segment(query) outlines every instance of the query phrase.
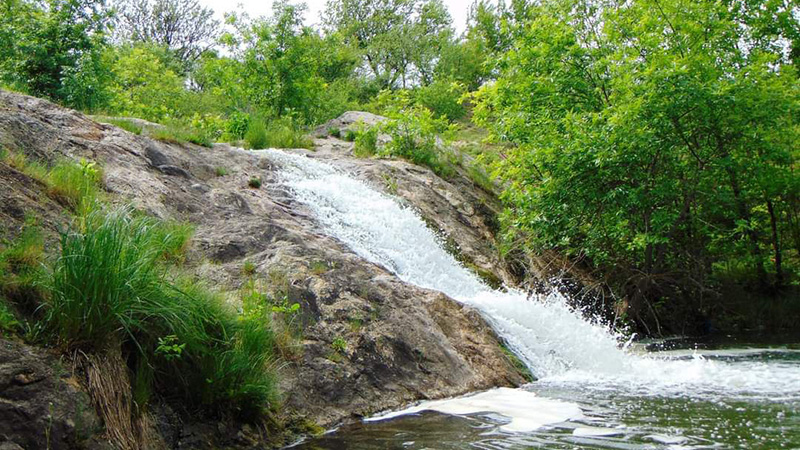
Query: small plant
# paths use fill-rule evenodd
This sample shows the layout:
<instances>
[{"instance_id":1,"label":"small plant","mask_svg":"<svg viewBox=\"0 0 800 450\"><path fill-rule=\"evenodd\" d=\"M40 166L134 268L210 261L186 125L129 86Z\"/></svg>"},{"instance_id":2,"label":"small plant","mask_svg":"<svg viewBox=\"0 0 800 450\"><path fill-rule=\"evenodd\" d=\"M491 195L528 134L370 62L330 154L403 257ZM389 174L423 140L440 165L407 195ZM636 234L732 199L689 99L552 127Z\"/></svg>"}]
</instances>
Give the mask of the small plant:
<instances>
[{"instance_id":1,"label":"small plant","mask_svg":"<svg viewBox=\"0 0 800 450\"><path fill-rule=\"evenodd\" d=\"M347 347L347 343L340 335L333 340L331 344L331 348L336 352L342 354L346 353Z\"/></svg>"},{"instance_id":2,"label":"small plant","mask_svg":"<svg viewBox=\"0 0 800 450\"><path fill-rule=\"evenodd\" d=\"M256 267L254 263L250 261L245 261L243 264L242 269L242 273L247 276L251 276L255 274L256 272Z\"/></svg>"},{"instance_id":3,"label":"small plant","mask_svg":"<svg viewBox=\"0 0 800 450\"><path fill-rule=\"evenodd\" d=\"M330 270L328 263L324 261L315 261L310 264L310 269L313 274L318 275L325 273Z\"/></svg>"},{"instance_id":4,"label":"small plant","mask_svg":"<svg viewBox=\"0 0 800 450\"><path fill-rule=\"evenodd\" d=\"M158 337L158 344L155 350L155 354L159 355L168 361L180 358L183 352L186 347L186 343L179 344L178 337L175 335L170 335L162 338Z\"/></svg>"},{"instance_id":5,"label":"small plant","mask_svg":"<svg viewBox=\"0 0 800 450\"><path fill-rule=\"evenodd\" d=\"M0 336L4 336L19 331L21 324L17 319L11 309L1 297L0 299Z\"/></svg>"},{"instance_id":6,"label":"small plant","mask_svg":"<svg viewBox=\"0 0 800 450\"><path fill-rule=\"evenodd\" d=\"M355 157L364 158L374 156L377 152L377 145L378 127L369 127L358 132L355 138L355 143L353 151Z\"/></svg>"},{"instance_id":7,"label":"small plant","mask_svg":"<svg viewBox=\"0 0 800 450\"><path fill-rule=\"evenodd\" d=\"M359 318L350 318L348 322L349 322L349 325L352 332L357 332L363 327L364 321L363 319Z\"/></svg>"},{"instance_id":8,"label":"small plant","mask_svg":"<svg viewBox=\"0 0 800 450\"><path fill-rule=\"evenodd\" d=\"M219 166L215 168L215 173L217 177L222 177L228 175L228 170L224 167Z\"/></svg>"},{"instance_id":9,"label":"small plant","mask_svg":"<svg viewBox=\"0 0 800 450\"><path fill-rule=\"evenodd\" d=\"M332 137L340 138L341 136L341 130L337 127L329 127L327 131L329 136L334 136Z\"/></svg>"},{"instance_id":10,"label":"small plant","mask_svg":"<svg viewBox=\"0 0 800 450\"><path fill-rule=\"evenodd\" d=\"M250 178L248 182L248 186L251 188L258 189L261 187L262 183L260 177L259 177L254 176Z\"/></svg>"},{"instance_id":11,"label":"small plant","mask_svg":"<svg viewBox=\"0 0 800 450\"><path fill-rule=\"evenodd\" d=\"M387 193L388 192L393 195L397 195L398 187L397 179L388 174L382 174L382 176Z\"/></svg>"},{"instance_id":12,"label":"small plant","mask_svg":"<svg viewBox=\"0 0 800 450\"><path fill-rule=\"evenodd\" d=\"M347 129L344 134L343 139L348 142L354 142L357 136L357 134L354 130L350 129Z\"/></svg>"}]
</instances>

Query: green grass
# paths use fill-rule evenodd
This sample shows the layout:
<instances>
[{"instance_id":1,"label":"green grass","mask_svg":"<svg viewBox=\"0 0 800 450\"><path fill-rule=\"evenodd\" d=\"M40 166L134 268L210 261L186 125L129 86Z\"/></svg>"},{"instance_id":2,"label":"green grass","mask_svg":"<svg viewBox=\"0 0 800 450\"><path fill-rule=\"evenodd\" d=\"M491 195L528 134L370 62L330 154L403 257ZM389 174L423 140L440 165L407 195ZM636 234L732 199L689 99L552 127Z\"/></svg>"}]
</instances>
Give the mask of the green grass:
<instances>
[{"instance_id":1,"label":"green grass","mask_svg":"<svg viewBox=\"0 0 800 450\"><path fill-rule=\"evenodd\" d=\"M78 163L67 159L58 160L50 169L38 162L29 160L23 153L11 152L3 149L0 153L0 159L10 166L45 185L48 196L74 211L79 213L88 209L97 201L101 199L101 189L103 174L102 169L94 163L82 160Z\"/></svg>"},{"instance_id":2,"label":"green grass","mask_svg":"<svg viewBox=\"0 0 800 450\"><path fill-rule=\"evenodd\" d=\"M277 119L265 124L263 120L253 119L250 123L244 137L247 148L254 149L279 148L300 148L313 149L313 141L306 135L304 131L290 120L286 119Z\"/></svg>"},{"instance_id":3,"label":"green grass","mask_svg":"<svg viewBox=\"0 0 800 450\"><path fill-rule=\"evenodd\" d=\"M48 186L48 194L53 198L74 211L79 212L89 209L100 198L100 187L103 177L102 170L94 164L82 160L79 165L71 161L63 160L53 166L46 178Z\"/></svg>"},{"instance_id":4,"label":"green grass","mask_svg":"<svg viewBox=\"0 0 800 450\"><path fill-rule=\"evenodd\" d=\"M99 117L98 120L115 126L136 135L141 135L143 130L142 127L131 120L122 118L117 118Z\"/></svg>"},{"instance_id":5,"label":"green grass","mask_svg":"<svg viewBox=\"0 0 800 450\"><path fill-rule=\"evenodd\" d=\"M346 130L343 136L343 139L348 142L354 142L357 136L357 133L353 130L349 129L347 130Z\"/></svg>"},{"instance_id":6,"label":"green grass","mask_svg":"<svg viewBox=\"0 0 800 450\"><path fill-rule=\"evenodd\" d=\"M222 177L228 175L228 170L224 167L219 166L215 168L215 173L217 177Z\"/></svg>"},{"instance_id":7,"label":"green grass","mask_svg":"<svg viewBox=\"0 0 800 450\"><path fill-rule=\"evenodd\" d=\"M32 312L38 307L42 294L39 286L45 260L44 253L44 238L39 229L33 222L29 221L15 240L0 247L0 299L23 311Z\"/></svg>"},{"instance_id":8,"label":"green grass","mask_svg":"<svg viewBox=\"0 0 800 450\"><path fill-rule=\"evenodd\" d=\"M166 142L180 144L190 143L209 148L213 146L213 142L211 138L201 131L175 124L172 124L147 130L147 135L154 139Z\"/></svg>"},{"instance_id":9,"label":"green grass","mask_svg":"<svg viewBox=\"0 0 800 450\"><path fill-rule=\"evenodd\" d=\"M11 308L4 299L0 297L0 336L6 336L18 332L21 328L21 323L13 312Z\"/></svg>"},{"instance_id":10,"label":"green grass","mask_svg":"<svg viewBox=\"0 0 800 450\"><path fill-rule=\"evenodd\" d=\"M132 388L139 402L143 402L154 387L185 399L189 404L211 411L236 414L245 418L254 418L276 404L277 394L273 364L274 340L268 318L246 311L241 317L229 307L221 296L193 280L179 279L173 282L168 274L174 272L165 261L165 255L174 255L187 241L186 228L166 225L156 220L132 214L128 209L106 211L98 207L80 219L76 227L61 235L61 251L46 285L49 294L42 308L43 320L35 335L44 341L89 352L102 350L105 345L120 345L134 370ZM159 349L167 338L182 349L179 355L167 358Z\"/></svg>"},{"instance_id":11,"label":"green grass","mask_svg":"<svg viewBox=\"0 0 800 450\"><path fill-rule=\"evenodd\" d=\"M256 177L254 176L250 178L248 182L248 186L251 188L258 189L261 187L262 183L260 177Z\"/></svg>"},{"instance_id":12,"label":"green grass","mask_svg":"<svg viewBox=\"0 0 800 450\"><path fill-rule=\"evenodd\" d=\"M341 130L337 127L331 127L327 129L328 135L338 138L342 137L341 136Z\"/></svg>"}]
</instances>

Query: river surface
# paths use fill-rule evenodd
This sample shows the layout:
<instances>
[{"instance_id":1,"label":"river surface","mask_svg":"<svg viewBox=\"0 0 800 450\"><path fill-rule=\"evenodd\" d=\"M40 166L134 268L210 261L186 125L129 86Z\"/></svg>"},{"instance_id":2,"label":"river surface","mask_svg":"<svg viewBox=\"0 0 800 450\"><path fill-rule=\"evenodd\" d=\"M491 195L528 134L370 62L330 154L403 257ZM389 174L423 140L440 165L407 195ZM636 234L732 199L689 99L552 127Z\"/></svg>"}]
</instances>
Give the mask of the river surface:
<instances>
[{"instance_id":1,"label":"river surface","mask_svg":"<svg viewBox=\"0 0 800 450\"><path fill-rule=\"evenodd\" d=\"M360 424L349 426L296 446L303 449L464 448L494 449L551 448L608 448L631 449L660 448L800 448L800 352L795 345L768 345L744 342L711 346L685 345L669 350L650 351L641 343L633 344L620 335L570 309L559 293L533 297L512 289L492 290L443 249L441 237L432 232L412 209L327 164L299 155L269 149L265 154L280 165L283 182L297 200L311 210L324 232L338 239L362 257L388 269L404 281L441 292L479 311L504 342L528 367L538 380L519 389L501 388L460 398L428 402L371 418Z\"/></svg>"}]
</instances>

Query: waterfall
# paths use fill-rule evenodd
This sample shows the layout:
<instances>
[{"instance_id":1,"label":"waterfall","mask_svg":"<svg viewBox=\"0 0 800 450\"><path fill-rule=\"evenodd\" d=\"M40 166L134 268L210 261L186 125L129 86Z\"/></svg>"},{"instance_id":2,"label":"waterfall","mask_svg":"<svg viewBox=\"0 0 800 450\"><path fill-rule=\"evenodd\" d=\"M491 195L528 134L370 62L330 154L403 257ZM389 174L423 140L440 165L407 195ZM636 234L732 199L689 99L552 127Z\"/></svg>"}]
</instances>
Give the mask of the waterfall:
<instances>
[{"instance_id":1,"label":"waterfall","mask_svg":"<svg viewBox=\"0 0 800 450\"><path fill-rule=\"evenodd\" d=\"M775 398L800 395L800 373L792 366L768 365L755 361L746 364L730 365L720 361L710 361L697 354L670 359L634 354L620 347L618 337L604 327L586 320L567 306L565 299L558 293L531 298L516 289L493 290L446 252L436 234L429 229L415 211L328 164L304 156L268 149L265 154L279 165L282 181L296 199L310 209L325 232L341 241L363 258L386 268L406 282L443 292L457 301L477 309L497 333L524 362L541 383L562 383L591 388L624 390L638 394L675 395L700 395L722 391L727 397L737 393Z\"/></svg>"}]
</instances>

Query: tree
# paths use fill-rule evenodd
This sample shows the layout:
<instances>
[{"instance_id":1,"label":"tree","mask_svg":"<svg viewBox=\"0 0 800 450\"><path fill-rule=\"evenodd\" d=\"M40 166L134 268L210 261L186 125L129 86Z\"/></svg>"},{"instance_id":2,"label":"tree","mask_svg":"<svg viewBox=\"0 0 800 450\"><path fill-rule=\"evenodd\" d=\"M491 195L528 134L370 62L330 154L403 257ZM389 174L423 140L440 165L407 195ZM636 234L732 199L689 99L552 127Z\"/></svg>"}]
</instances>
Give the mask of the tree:
<instances>
[{"instance_id":1,"label":"tree","mask_svg":"<svg viewBox=\"0 0 800 450\"><path fill-rule=\"evenodd\" d=\"M786 281L786 242L796 234L797 180L800 97L800 83L783 45L798 28L798 12L776 2L727 2L676 0L638 0L620 5L613 2L582 0L558 0L534 8L528 26L518 30L510 50L500 59L497 83L484 85L477 96L476 118L494 129L495 136L516 144L497 169L508 184L503 196L509 207L504 220L509 233L523 236L534 249L556 249L584 259L629 300L633 317L644 327L657 327L667 311L701 315L707 295L729 282L743 283L761 291L779 290ZM799 247L794 250L791 263L797 271Z\"/></svg>"},{"instance_id":2,"label":"tree","mask_svg":"<svg viewBox=\"0 0 800 450\"><path fill-rule=\"evenodd\" d=\"M363 55L365 68L382 88L428 83L432 81L434 68L440 49L452 38L451 18L440 0L328 0L323 19L327 32L339 32L347 43L358 49Z\"/></svg>"},{"instance_id":3,"label":"tree","mask_svg":"<svg viewBox=\"0 0 800 450\"><path fill-rule=\"evenodd\" d=\"M91 109L102 105L105 100L104 89L106 67L102 59L109 16L102 1L84 0L3 0L0 6L0 77L7 83L32 94L63 102L69 106L86 109Z\"/></svg>"},{"instance_id":4,"label":"tree","mask_svg":"<svg viewBox=\"0 0 800 450\"><path fill-rule=\"evenodd\" d=\"M197 0L118 0L115 32L119 42L138 42L167 47L183 65L185 71L206 51L214 45L219 32L219 22L213 18L214 12L209 8L201 7Z\"/></svg>"}]
</instances>

